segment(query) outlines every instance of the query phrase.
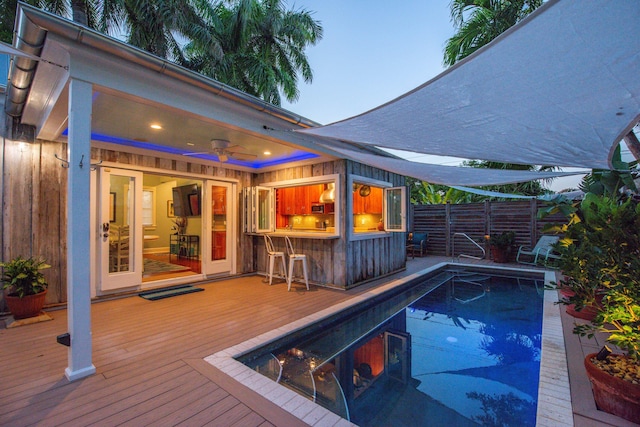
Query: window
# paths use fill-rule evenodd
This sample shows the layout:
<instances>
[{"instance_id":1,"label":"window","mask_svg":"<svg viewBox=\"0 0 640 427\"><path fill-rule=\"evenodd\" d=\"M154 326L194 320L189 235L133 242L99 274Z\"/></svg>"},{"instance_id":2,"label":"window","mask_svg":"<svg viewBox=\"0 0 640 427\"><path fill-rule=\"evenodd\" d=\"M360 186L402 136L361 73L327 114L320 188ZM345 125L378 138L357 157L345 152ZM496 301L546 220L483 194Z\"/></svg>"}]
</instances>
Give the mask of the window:
<instances>
[{"instance_id":1,"label":"window","mask_svg":"<svg viewBox=\"0 0 640 427\"><path fill-rule=\"evenodd\" d=\"M252 233L261 233L273 231L273 192L271 188L265 187L251 187L243 189L244 211L244 231Z\"/></svg>"},{"instance_id":2,"label":"window","mask_svg":"<svg viewBox=\"0 0 640 427\"><path fill-rule=\"evenodd\" d=\"M373 236L384 236L384 232L401 232L406 231L406 191L404 187L391 187L390 183L360 176L349 176L348 185L352 193L348 200L348 204L352 214L351 234L350 239L355 240L369 238Z\"/></svg>"},{"instance_id":3,"label":"window","mask_svg":"<svg viewBox=\"0 0 640 427\"><path fill-rule=\"evenodd\" d=\"M156 208L155 197L156 189L151 187L143 187L142 206L142 219L143 227L156 227Z\"/></svg>"},{"instance_id":4,"label":"window","mask_svg":"<svg viewBox=\"0 0 640 427\"><path fill-rule=\"evenodd\" d=\"M338 212L334 212L335 203L339 198L339 192L336 185L338 175L327 175L319 177L269 183L263 186L243 189L244 211L244 232L258 233L267 232L325 233L337 236L339 232Z\"/></svg>"}]
</instances>

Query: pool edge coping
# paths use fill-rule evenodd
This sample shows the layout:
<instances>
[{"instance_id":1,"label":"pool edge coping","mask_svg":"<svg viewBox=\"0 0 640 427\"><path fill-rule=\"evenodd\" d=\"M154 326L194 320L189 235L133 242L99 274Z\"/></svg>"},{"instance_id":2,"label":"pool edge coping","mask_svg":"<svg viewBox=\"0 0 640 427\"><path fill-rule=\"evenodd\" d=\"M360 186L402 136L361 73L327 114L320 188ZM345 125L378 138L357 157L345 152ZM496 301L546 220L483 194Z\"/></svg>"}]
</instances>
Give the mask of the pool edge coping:
<instances>
[{"instance_id":1,"label":"pool edge coping","mask_svg":"<svg viewBox=\"0 0 640 427\"><path fill-rule=\"evenodd\" d=\"M205 361L240 383L311 426L318 427L330 426L343 427L356 425L289 389L273 381L235 359L246 353L302 329L310 324L329 317L347 308L377 296L381 293L402 285L421 276L450 266L536 273L544 273L545 286L556 279L555 271L496 266L482 267L472 264L443 262L398 279L383 284L354 297L275 329L220 351L204 358ZM573 426L573 416L565 348L559 307L556 303L558 298L557 292L552 290L544 290L542 337L542 343L536 426ZM545 407L543 412L540 404L542 401Z\"/></svg>"}]
</instances>

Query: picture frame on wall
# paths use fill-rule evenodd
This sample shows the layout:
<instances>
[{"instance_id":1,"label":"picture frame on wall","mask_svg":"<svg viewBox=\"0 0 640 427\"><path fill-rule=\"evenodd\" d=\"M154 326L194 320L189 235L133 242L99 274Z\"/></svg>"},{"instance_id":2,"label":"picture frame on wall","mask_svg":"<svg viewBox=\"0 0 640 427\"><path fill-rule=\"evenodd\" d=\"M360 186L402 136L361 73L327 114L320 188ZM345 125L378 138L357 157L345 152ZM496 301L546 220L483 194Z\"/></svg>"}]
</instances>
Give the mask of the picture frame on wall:
<instances>
[{"instance_id":1,"label":"picture frame on wall","mask_svg":"<svg viewBox=\"0 0 640 427\"><path fill-rule=\"evenodd\" d=\"M167 203L167 217L172 218L176 217L175 216L173 200L168 200Z\"/></svg>"}]
</instances>

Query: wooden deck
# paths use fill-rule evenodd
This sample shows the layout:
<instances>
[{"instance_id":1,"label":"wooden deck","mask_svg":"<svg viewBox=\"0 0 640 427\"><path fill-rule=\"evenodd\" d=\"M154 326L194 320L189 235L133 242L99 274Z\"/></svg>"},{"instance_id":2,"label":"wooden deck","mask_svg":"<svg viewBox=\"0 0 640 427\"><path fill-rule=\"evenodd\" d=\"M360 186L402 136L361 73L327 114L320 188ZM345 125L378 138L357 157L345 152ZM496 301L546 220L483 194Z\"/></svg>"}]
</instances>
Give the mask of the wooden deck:
<instances>
[{"instance_id":1,"label":"wooden deck","mask_svg":"<svg viewBox=\"0 0 640 427\"><path fill-rule=\"evenodd\" d=\"M259 275L199 285L206 291L150 302L135 296L92 304L93 360L98 374L72 383L63 376L67 363L67 348L56 343L56 336L67 331L67 313L65 309L49 311L54 320L10 329L0 329L0 426L108 425L261 426L302 426L303 422L204 361L207 356L361 294L398 276L405 276L451 258L429 256L408 261L406 272L346 291L312 287L309 292L300 284L295 284L291 292L286 292L286 283L281 281L269 287ZM572 389L574 420L577 426L602 425L627 425L621 420L596 411L588 392L577 396ZM571 368L572 360L582 357L580 347L565 333L568 353L579 353L576 357L568 354L572 386L580 382L580 388L589 389L580 371Z\"/></svg>"},{"instance_id":2,"label":"wooden deck","mask_svg":"<svg viewBox=\"0 0 640 427\"><path fill-rule=\"evenodd\" d=\"M301 421L230 379L202 360L206 356L350 298L375 286L375 282L347 291L313 287L308 291L300 284L294 284L291 292L286 292L286 283L282 281L270 287L262 282L261 275L203 284L205 291L156 301L149 301L135 296L92 304L93 360L98 374L71 383L63 376L67 363L67 348L56 343L56 336L67 331L67 310L49 311L53 321L0 330L0 358L3 362L0 375L0 425L15 426L40 425L210 425L233 426L303 425ZM411 263L406 274L442 260L428 257Z\"/></svg>"}]
</instances>

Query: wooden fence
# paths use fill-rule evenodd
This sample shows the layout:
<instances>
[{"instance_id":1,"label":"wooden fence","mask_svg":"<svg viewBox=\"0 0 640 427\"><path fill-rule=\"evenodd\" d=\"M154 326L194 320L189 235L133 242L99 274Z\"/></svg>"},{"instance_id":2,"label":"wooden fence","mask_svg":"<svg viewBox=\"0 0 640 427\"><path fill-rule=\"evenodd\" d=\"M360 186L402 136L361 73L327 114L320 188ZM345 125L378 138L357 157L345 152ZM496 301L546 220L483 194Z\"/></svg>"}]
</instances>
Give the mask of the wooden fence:
<instances>
[{"instance_id":1,"label":"wooden fence","mask_svg":"<svg viewBox=\"0 0 640 427\"><path fill-rule=\"evenodd\" d=\"M490 257L484 236L509 231L515 231L516 247L523 244L532 248L543 233L542 228L549 223L565 222L565 218L561 215L552 215L541 220L537 218L538 209L547 205L546 201L528 200L524 201L490 202L467 204L426 205L412 205L411 213L410 230L416 233L422 233L427 232L429 236L428 247L428 253L433 255L456 256L463 254L475 256L482 256L481 250L460 233L465 234L485 249L487 253L486 258ZM515 252L511 257L515 258Z\"/></svg>"}]
</instances>

